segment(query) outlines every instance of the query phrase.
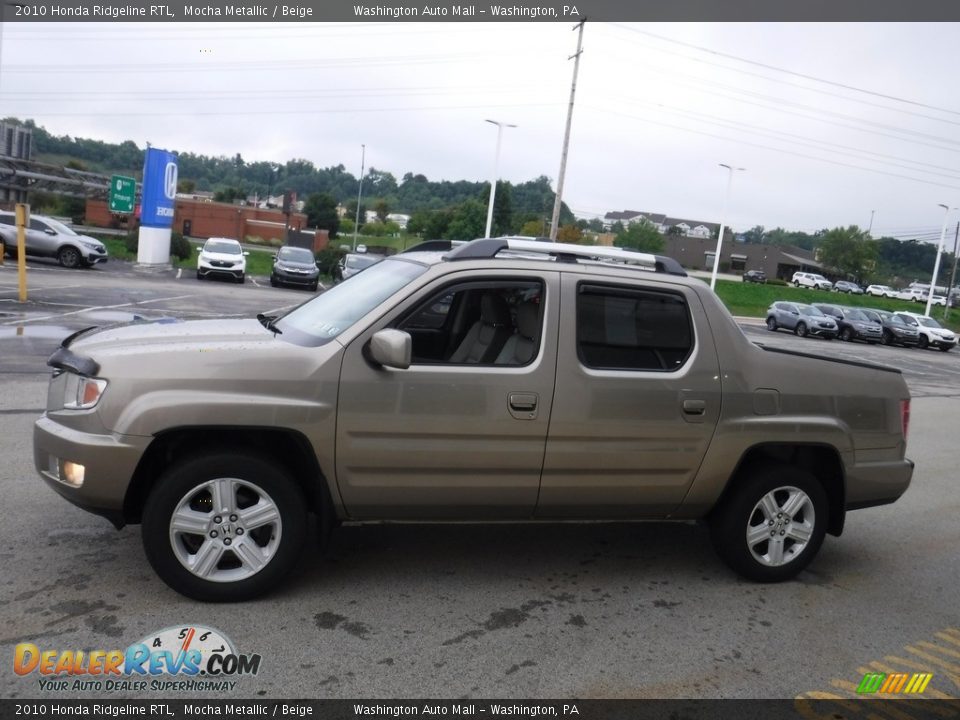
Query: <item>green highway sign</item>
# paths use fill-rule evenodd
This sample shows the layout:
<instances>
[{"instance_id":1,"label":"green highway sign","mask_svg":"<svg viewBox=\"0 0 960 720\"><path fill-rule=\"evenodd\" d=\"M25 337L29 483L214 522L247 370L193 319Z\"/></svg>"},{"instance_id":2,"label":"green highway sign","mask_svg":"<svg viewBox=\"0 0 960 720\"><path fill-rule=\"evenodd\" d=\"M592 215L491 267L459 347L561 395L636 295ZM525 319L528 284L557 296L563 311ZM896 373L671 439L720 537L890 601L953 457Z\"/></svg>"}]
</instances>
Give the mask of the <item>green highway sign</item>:
<instances>
[{"instance_id":1,"label":"green highway sign","mask_svg":"<svg viewBox=\"0 0 960 720\"><path fill-rule=\"evenodd\" d=\"M113 175L110 182L109 201L109 211L116 213L132 213L134 210L136 191L136 182L134 178L116 175Z\"/></svg>"}]
</instances>

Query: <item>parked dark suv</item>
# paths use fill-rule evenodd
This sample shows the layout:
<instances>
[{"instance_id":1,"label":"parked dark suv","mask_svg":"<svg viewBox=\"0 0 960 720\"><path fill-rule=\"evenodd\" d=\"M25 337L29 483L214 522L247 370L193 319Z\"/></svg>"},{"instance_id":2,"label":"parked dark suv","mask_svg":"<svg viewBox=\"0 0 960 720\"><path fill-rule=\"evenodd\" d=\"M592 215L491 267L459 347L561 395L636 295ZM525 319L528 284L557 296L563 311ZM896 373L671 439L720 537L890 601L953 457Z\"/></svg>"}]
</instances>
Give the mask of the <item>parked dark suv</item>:
<instances>
[{"instance_id":1,"label":"parked dark suv","mask_svg":"<svg viewBox=\"0 0 960 720\"><path fill-rule=\"evenodd\" d=\"M764 271L758 270L749 270L743 274L742 279L743 282L766 283L767 278Z\"/></svg>"}]
</instances>

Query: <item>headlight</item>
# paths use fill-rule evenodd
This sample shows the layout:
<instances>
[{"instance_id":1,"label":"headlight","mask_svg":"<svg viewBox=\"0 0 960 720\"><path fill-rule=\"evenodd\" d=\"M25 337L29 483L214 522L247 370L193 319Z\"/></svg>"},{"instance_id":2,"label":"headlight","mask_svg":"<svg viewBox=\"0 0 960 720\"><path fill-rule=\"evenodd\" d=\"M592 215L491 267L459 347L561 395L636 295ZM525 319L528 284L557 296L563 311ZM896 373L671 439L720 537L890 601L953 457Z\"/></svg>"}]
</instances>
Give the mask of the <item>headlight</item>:
<instances>
[{"instance_id":1,"label":"headlight","mask_svg":"<svg viewBox=\"0 0 960 720\"><path fill-rule=\"evenodd\" d=\"M81 240L81 244L89 249L94 250L102 253L104 249L102 245L99 243Z\"/></svg>"},{"instance_id":2,"label":"headlight","mask_svg":"<svg viewBox=\"0 0 960 720\"><path fill-rule=\"evenodd\" d=\"M89 409L94 407L98 402L108 384L106 380L98 378L89 378L68 372L65 386L64 407L68 409Z\"/></svg>"}]
</instances>

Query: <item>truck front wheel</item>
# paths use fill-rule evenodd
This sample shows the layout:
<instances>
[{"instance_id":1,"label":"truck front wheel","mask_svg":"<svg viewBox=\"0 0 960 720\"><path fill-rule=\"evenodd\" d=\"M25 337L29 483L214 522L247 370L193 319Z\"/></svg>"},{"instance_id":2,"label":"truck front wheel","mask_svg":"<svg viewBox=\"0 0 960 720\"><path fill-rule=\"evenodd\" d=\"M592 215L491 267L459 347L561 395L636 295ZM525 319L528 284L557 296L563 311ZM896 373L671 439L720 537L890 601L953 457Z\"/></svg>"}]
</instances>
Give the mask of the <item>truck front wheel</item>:
<instances>
[{"instance_id":1,"label":"truck front wheel","mask_svg":"<svg viewBox=\"0 0 960 720\"><path fill-rule=\"evenodd\" d=\"M159 479L148 497L143 513L142 538L147 557L156 572L171 588L188 597L204 601L240 601L260 595L275 587L292 568L305 541L307 524L304 498L294 480L284 471L258 455L233 452L214 452L193 457L168 469Z\"/></svg>"},{"instance_id":2,"label":"truck front wheel","mask_svg":"<svg viewBox=\"0 0 960 720\"><path fill-rule=\"evenodd\" d=\"M774 465L759 465L749 469L712 515L710 525L712 539L717 552L730 567L745 578L760 582L779 582L793 578L815 557L823 541L828 521L828 500L824 490L816 478L794 467Z\"/></svg>"}]
</instances>

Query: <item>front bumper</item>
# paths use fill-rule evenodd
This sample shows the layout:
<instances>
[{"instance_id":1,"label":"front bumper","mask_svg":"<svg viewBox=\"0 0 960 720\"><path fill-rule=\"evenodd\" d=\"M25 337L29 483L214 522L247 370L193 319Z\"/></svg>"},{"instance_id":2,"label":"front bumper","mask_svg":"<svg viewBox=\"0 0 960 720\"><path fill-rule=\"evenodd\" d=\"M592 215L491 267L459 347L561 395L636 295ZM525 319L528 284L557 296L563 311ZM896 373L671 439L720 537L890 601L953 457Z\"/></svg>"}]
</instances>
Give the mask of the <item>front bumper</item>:
<instances>
[{"instance_id":1,"label":"front bumper","mask_svg":"<svg viewBox=\"0 0 960 720\"><path fill-rule=\"evenodd\" d=\"M210 275L218 275L230 277L238 279L245 275L245 266L235 264L227 267L218 266L208 262L198 261L197 273L202 277L206 277Z\"/></svg>"},{"instance_id":2,"label":"front bumper","mask_svg":"<svg viewBox=\"0 0 960 720\"><path fill-rule=\"evenodd\" d=\"M838 336L838 329L835 327L827 328L812 326L808 327L808 334L816 336L834 338Z\"/></svg>"},{"instance_id":3,"label":"front bumper","mask_svg":"<svg viewBox=\"0 0 960 720\"><path fill-rule=\"evenodd\" d=\"M274 269L272 274L276 281L282 284L299 285L312 287L319 281L319 273L311 274L307 274L295 273L278 269Z\"/></svg>"},{"instance_id":4,"label":"front bumper","mask_svg":"<svg viewBox=\"0 0 960 720\"><path fill-rule=\"evenodd\" d=\"M112 434L87 433L64 426L45 414L35 422L33 440L35 468L49 487L72 503L84 509L107 518L118 527L123 526L123 505L129 484L139 462L152 438ZM85 467L83 485L75 487L62 480L64 461L81 464Z\"/></svg>"}]
</instances>

